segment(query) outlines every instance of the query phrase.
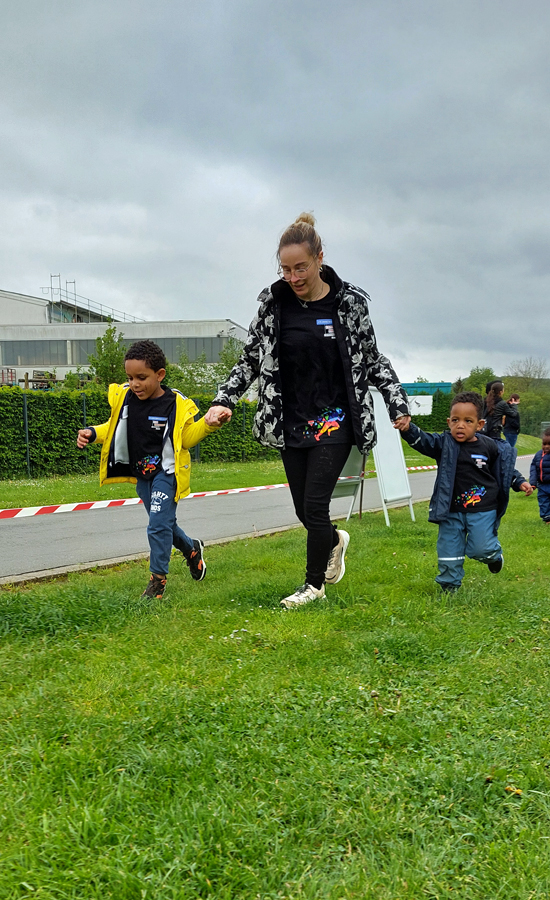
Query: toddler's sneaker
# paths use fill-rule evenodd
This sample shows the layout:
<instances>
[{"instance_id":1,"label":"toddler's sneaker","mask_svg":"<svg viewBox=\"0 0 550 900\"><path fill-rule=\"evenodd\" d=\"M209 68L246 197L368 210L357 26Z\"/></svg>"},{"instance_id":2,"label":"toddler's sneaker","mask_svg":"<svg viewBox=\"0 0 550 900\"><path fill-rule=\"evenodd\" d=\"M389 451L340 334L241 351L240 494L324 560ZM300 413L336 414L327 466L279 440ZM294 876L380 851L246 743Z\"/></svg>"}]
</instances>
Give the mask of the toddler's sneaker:
<instances>
[{"instance_id":1,"label":"toddler's sneaker","mask_svg":"<svg viewBox=\"0 0 550 900\"><path fill-rule=\"evenodd\" d=\"M489 562L487 565L490 572L495 574L500 572L502 570L504 562L504 558L502 554L499 558Z\"/></svg>"},{"instance_id":2,"label":"toddler's sneaker","mask_svg":"<svg viewBox=\"0 0 550 900\"><path fill-rule=\"evenodd\" d=\"M280 605L287 609L297 608L316 600L325 598L325 591L324 584L319 590L307 583L300 587L291 595L281 600Z\"/></svg>"},{"instance_id":3,"label":"toddler's sneaker","mask_svg":"<svg viewBox=\"0 0 550 900\"><path fill-rule=\"evenodd\" d=\"M146 588L141 595L142 598L147 598L162 599L165 590L167 578L165 577L160 577L154 574L151 574L149 582Z\"/></svg>"},{"instance_id":4,"label":"toddler's sneaker","mask_svg":"<svg viewBox=\"0 0 550 900\"><path fill-rule=\"evenodd\" d=\"M186 563L189 568L192 579L199 581L204 579L206 572L206 566L203 554L204 546L203 541L194 538L193 543L194 547L188 556L185 557Z\"/></svg>"},{"instance_id":5,"label":"toddler's sneaker","mask_svg":"<svg viewBox=\"0 0 550 900\"><path fill-rule=\"evenodd\" d=\"M346 532L342 530L337 530L339 540L337 545L331 551L325 576L325 581L330 584L336 584L342 579L345 573L345 555L350 539L350 535Z\"/></svg>"}]
</instances>

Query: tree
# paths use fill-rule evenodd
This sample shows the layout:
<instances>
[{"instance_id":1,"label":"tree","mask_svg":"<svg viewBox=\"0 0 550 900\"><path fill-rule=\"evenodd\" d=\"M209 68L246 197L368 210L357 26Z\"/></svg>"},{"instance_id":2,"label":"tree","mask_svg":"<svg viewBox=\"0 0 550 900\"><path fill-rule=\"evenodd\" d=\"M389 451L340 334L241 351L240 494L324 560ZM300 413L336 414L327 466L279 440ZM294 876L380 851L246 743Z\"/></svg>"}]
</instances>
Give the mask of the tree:
<instances>
[{"instance_id":1,"label":"tree","mask_svg":"<svg viewBox=\"0 0 550 900\"><path fill-rule=\"evenodd\" d=\"M536 382L549 378L549 368L546 362L543 358L539 358L527 357L527 358L516 360L511 362L506 372L506 377L513 379L515 391L528 391L534 388Z\"/></svg>"},{"instance_id":2,"label":"tree","mask_svg":"<svg viewBox=\"0 0 550 900\"><path fill-rule=\"evenodd\" d=\"M452 391L454 395L461 393L466 390L465 385L465 380L460 377L452 384Z\"/></svg>"},{"instance_id":3,"label":"tree","mask_svg":"<svg viewBox=\"0 0 550 900\"><path fill-rule=\"evenodd\" d=\"M219 355L219 361L215 363L207 363L205 351L192 363L184 349L176 365L168 364L167 369L166 383L171 387L181 390L186 396L191 397L201 394L215 394L219 384L225 381L234 365L240 356L244 344L231 336L224 345Z\"/></svg>"},{"instance_id":4,"label":"tree","mask_svg":"<svg viewBox=\"0 0 550 900\"><path fill-rule=\"evenodd\" d=\"M216 365L216 374L218 383L222 383L226 380L235 364L239 359L244 345L243 342L231 336L223 346L220 352L218 362Z\"/></svg>"},{"instance_id":5,"label":"tree","mask_svg":"<svg viewBox=\"0 0 550 900\"><path fill-rule=\"evenodd\" d=\"M126 379L124 364L124 358L126 350L122 333L117 334L116 326L110 323L103 336L96 338L96 354L87 356L91 374L106 390L111 383L123 383Z\"/></svg>"},{"instance_id":6,"label":"tree","mask_svg":"<svg viewBox=\"0 0 550 900\"><path fill-rule=\"evenodd\" d=\"M189 398L201 394L215 394L217 388L216 365L207 363L205 351L192 363L184 349L177 365L167 365L167 375L166 380L170 387L177 388Z\"/></svg>"},{"instance_id":7,"label":"tree","mask_svg":"<svg viewBox=\"0 0 550 900\"><path fill-rule=\"evenodd\" d=\"M425 384L430 383L428 379L421 376L420 376L416 378L414 383L421 383Z\"/></svg>"},{"instance_id":8,"label":"tree","mask_svg":"<svg viewBox=\"0 0 550 900\"><path fill-rule=\"evenodd\" d=\"M463 380L464 388L462 389L469 391L475 391L479 393L484 397L486 393L486 385L488 382L497 380L497 377L492 368L488 367L473 367L466 379Z\"/></svg>"}]
</instances>

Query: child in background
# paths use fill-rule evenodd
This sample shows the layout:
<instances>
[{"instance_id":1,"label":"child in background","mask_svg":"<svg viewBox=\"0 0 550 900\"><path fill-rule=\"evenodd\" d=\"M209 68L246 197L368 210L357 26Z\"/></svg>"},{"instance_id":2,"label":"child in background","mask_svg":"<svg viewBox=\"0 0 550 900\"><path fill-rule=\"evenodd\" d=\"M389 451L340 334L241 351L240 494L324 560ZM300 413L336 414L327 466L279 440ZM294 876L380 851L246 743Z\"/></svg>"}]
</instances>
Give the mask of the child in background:
<instances>
[{"instance_id":1,"label":"child in background","mask_svg":"<svg viewBox=\"0 0 550 900\"><path fill-rule=\"evenodd\" d=\"M464 392L454 396L448 420L450 433L427 434L412 422L407 426L397 425L405 440L417 451L436 460L438 464L438 471L429 511L429 521L439 524L437 545L439 572L436 581L444 592L454 592L460 587L464 576L464 560L466 556L486 564L491 573L499 573L503 566L503 554L498 538L498 527L507 507L510 488L530 494L534 490L514 466L516 454L508 443L479 434L485 423L482 417L483 401L480 395L474 392Z\"/></svg>"},{"instance_id":2,"label":"child in background","mask_svg":"<svg viewBox=\"0 0 550 900\"><path fill-rule=\"evenodd\" d=\"M539 491L537 495L539 504L540 516L546 524L550 524L550 427L545 429L542 436L542 448L535 455L532 461L530 469L530 484Z\"/></svg>"},{"instance_id":3,"label":"child in background","mask_svg":"<svg viewBox=\"0 0 550 900\"><path fill-rule=\"evenodd\" d=\"M137 492L149 516L147 534L150 547L150 581L141 596L160 599L164 594L172 545L182 552L193 578L198 581L204 578L206 570L203 554L203 541L188 537L176 522L177 500L188 495L190 490L190 448L219 427L223 417L193 420L198 410L195 404L178 391L161 386L166 373L166 360L162 350L154 341L142 340L131 345L125 356L125 366L128 382L124 384L111 384L109 388L110 419L104 424L79 430L76 444L81 450L90 442L101 443L100 484L127 482L135 483Z\"/></svg>"}]
</instances>

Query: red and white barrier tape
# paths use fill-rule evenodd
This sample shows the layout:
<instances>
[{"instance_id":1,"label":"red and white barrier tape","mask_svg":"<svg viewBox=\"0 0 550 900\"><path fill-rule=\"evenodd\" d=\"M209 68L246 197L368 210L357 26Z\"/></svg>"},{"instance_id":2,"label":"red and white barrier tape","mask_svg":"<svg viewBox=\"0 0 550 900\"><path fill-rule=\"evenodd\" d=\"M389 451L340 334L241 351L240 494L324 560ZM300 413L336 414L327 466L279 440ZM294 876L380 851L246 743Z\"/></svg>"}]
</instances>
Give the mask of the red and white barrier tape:
<instances>
[{"instance_id":1,"label":"red and white barrier tape","mask_svg":"<svg viewBox=\"0 0 550 900\"><path fill-rule=\"evenodd\" d=\"M134 498L75 503L10 509L0 509L0 519L22 518L31 516L87 510L91 510L136 505L142 502L138 497ZM227 495L276 489L289 487L287 482L278 484L258 486L190 493L186 499L200 498L214 496ZM426 466L415 466L407 467L407 471L434 470L438 468L435 464ZM341 476L338 481L354 480L358 476ZM366 470L365 475L376 474L376 470Z\"/></svg>"}]
</instances>

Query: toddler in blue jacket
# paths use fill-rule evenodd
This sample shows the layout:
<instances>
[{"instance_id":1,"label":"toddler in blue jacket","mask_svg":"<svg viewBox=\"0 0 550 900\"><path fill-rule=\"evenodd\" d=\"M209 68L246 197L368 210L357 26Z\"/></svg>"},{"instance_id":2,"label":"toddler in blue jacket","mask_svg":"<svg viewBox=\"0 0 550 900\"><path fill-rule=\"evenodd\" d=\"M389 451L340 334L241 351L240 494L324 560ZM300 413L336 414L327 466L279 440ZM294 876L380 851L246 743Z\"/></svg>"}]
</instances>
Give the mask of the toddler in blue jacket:
<instances>
[{"instance_id":1,"label":"toddler in blue jacket","mask_svg":"<svg viewBox=\"0 0 550 900\"><path fill-rule=\"evenodd\" d=\"M535 455L532 461L530 469L530 484L537 489L537 495L539 506L540 516L546 524L550 524L550 427L543 432L542 441L542 448Z\"/></svg>"},{"instance_id":2,"label":"toddler in blue jacket","mask_svg":"<svg viewBox=\"0 0 550 900\"><path fill-rule=\"evenodd\" d=\"M439 573L436 579L444 592L455 592L460 586L464 576L464 560L466 556L486 564L492 573L499 573L503 566L502 548L498 539L498 527L507 507L510 487L531 495L533 488L515 467L516 452L506 441L494 439L479 433L485 424L482 417L483 401L480 395L474 392L464 392L456 395L452 402L448 423L450 432L427 434L413 424L398 426L405 440L417 451L436 460L438 464L438 471L429 510L429 521L439 524L437 546Z\"/></svg>"}]
</instances>

